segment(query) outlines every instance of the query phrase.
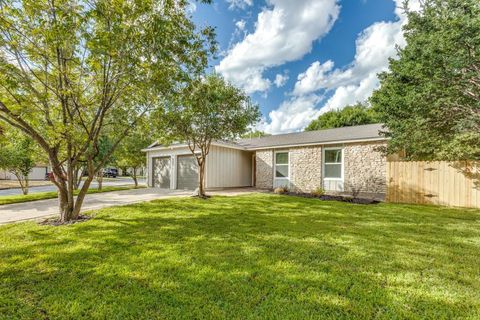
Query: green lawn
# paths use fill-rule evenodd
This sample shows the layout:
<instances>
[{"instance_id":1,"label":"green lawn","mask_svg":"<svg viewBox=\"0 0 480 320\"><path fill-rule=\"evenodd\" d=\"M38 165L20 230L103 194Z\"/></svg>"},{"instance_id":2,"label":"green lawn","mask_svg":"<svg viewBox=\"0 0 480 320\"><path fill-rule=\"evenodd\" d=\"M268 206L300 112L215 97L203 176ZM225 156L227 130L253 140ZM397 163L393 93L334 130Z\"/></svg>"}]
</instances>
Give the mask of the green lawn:
<instances>
[{"instance_id":1,"label":"green lawn","mask_svg":"<svg viewBox=\"0 0 480 320\"><path fill-rule=\"evenodd\" d=\"M57 198L57 191L53 192L45 192L33 193L25 195L0 196L0 205L27 202L48 199ZM89 189L88 192L90 194L107 192L118 191L133 189L134 187L132 184L127 186L106 186L101 189L103 190L93 189ZM78 194L78 191L75 191L75 195ZM144 186L139 186L139 188L144 188Z\"/></svg>"},{"instance_id":2,"label":"green lawn","mask_svg":"<svg viewBox=\"0 0 480 320\"><path fill-rule=\"evenodd\" d=\"M382 204L376 205L359 205L264 194L233 197L214 197L208 200L179 198L94 211L94 220L60 227L41 226L33 222L0 226L0 319L283 319L407 319L480 319L480 211L422 206Z\"/></svg>"}]
</instances>

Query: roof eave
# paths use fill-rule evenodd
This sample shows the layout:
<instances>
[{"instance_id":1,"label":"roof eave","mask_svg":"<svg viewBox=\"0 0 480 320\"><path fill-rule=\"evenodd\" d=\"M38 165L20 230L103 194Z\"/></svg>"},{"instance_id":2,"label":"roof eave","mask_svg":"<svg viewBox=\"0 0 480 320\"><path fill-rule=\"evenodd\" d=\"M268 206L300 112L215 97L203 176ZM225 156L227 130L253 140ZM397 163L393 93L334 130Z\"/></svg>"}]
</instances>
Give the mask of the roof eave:
<instances>
[{"instance_id":1,"label":"roof eave","mask_svg":"<svg viewBox=\"0 0 480 320\"><path fill-rule=\"evenodd\" d=\"M142 152L157 151L165 150L188 147L188 145L186 144L176 144L178 145L162 146L154 147L150 148L146 148L141 150ZM234 149L245 151L249 151L243 146L239 145L232 145L227 143L217 142L212 142L212 145L217 146Z\"/></svg>"},{"instance_id":2,"label":"roof eave","mask_svg":"<svg viewBox=\"0 0 480 320\"><path fill-rule=\"evenodd\" d=\"M374 137L374 138L352 139L347 140L329 141L324 142L302 143L294 144L276 145L256 147L246 147L246 150L250 151L268 149L290 148L293 147L311 146L324 145L331 145L340 144L353 143L364 142L381 141L385 141L389 139L390 138L382 137Z\"/></svg>"}]
</instances>

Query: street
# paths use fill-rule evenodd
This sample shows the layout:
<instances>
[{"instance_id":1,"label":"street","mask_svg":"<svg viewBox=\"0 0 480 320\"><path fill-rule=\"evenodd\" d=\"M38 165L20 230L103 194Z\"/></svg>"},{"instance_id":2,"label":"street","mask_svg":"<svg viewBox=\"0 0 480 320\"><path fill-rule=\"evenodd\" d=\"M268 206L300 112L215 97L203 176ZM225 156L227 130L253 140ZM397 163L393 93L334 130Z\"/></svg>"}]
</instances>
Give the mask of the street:
<instances>
[{"instance_id":1,"label":"street","mask_svg":"<svg viewBox=\"0 0 480 320\"><path fill-rule=\"evenodd\" d=\"M110 178L103 181L103 186L118 186L132 184L134 183L132 178L128 177L119 177L114 179ZM29 188L29 193L33 193L46 192L56 191L58 189L53 185L49 185L47 186L38 186ZM20 188L14 188L12 189L0 190L0 196L17 195L23 194ZM138 181L140 186L146 184L146 178L139 178ZM91 184L91 189L94 189L98 187L98 183L94 180Z\"/></svg>"}]
</instances>

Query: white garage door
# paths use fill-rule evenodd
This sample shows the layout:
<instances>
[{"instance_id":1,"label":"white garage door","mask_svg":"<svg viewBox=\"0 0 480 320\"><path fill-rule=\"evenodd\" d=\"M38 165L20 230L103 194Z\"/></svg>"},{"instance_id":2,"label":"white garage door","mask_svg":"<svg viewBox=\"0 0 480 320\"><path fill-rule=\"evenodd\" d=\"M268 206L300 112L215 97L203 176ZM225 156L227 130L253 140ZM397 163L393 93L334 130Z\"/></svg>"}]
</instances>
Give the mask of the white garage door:
<instances>
[{"instance_id":1,"label":"white garage door","mask_svg":"<svg viewBox=\"0 0 480 320\"><path fill-rule=\"evenodd\" d=\"M187 155L189 156L178 156L177 161L177 189L182 189L193 190L198 187L198 168L196 160L193 156Z\"/></svg>"},{"instance_id":2,"label":"white garage door","mask_svg":"<svg viewBox=\"0 0 480 320\"><path fill-rule=\"evenodd\" d=\"M171 166L171 157L158 157L153 159L153 172L152 176L153 180L153 187L163 188L166 189L170 188Z\"/></svg>"}]
</instances>

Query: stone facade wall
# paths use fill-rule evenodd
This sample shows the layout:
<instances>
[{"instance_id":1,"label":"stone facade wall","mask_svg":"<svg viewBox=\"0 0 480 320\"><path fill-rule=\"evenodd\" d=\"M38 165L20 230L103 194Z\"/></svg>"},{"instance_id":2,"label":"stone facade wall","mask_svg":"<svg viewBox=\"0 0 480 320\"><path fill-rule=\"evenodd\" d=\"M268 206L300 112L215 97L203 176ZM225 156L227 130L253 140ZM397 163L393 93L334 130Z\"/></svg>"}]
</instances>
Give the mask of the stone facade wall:
<instances>
[{"instance_id":1,"label":"stone facade wall","mask_svg":"<svg viewBox=\"0 0 480 320\"><path fill-rule=\"evenodd\" d=\"M309 147L299 147L290 149L290 187L292 191L299 192L310 192L322 186L322 150L321 146L313 146Z\"/></svg>"},{"instance_id":2,"label":"stone facade wall","mask_svg":"<svg viewBox=\"0 0 480 320\"><path fill-rule=\"evenodd\" d=\"M387 159L377 148L387 145L384 143L374 142L372 143L365 143L349 144L344 146L344 187L346 192L352 192L355 188L363 192L381 194L386 192L386 171Z\"/></svg>"},{"instance_id":3,"label":"stone facade wall","mask_svg":"<svg viewBox=\"0 0 480 320\"><path fill-rule=\"evenodd\" d=\"M386 172L387 158L377 149L386 143L373 142L360 143L343 145L344 157L344 192L351 193L353 189L358 189L363 193L369 193L382 194L386 192ZM289 152L290 180L289 188L293 191L298 192L310 192L323 185L322 146L297 147L284 150ZM264 150L256 151L256 184L257 188L268 189L273 189L274 149L269 150Z\"/></svg>"},{"instance_id":4,"label":"stone facade wall","mask_svg":"<svg viewBox=\"0 0 480 320\"><path fill-rule=\"evenodd\" d=\"M256 187L262 189L273 189L273 150L260 150L256 151Z\"/></svg>"}]
</instances>

